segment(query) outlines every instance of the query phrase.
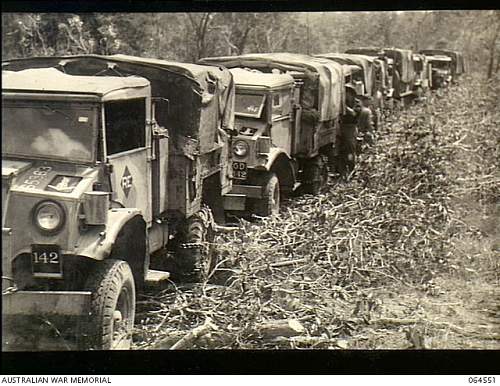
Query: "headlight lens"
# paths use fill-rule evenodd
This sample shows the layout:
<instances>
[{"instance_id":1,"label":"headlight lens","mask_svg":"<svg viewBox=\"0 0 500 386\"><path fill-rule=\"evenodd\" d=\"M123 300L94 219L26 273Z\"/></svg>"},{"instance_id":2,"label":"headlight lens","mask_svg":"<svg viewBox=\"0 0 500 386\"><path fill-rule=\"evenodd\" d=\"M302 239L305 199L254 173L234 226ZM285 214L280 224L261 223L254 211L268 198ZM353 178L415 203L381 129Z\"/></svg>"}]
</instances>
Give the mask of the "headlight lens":
<instances>
[{"instance_id":1,"label":"headlight lens","mask_svg":"<svg viewBox=\"0 0 500 386\"><path fill-rule=\"evenodd\" d=\"M64 222L64 212L60 205L54 202L50 201L44 201L37 206L34 213L34 217L36 225L43 231L50 232L54 232L60 229Z\"/></svg>"},{"instance_id":2,"label":"headlight lens","mask_svg":"<svg viewBox=\"0 0 500 386\"><path fill-rule=\"evenodd\" d=\"M243 157L247 154L249 150L249 146L248 145L245 141L239 140L238 140L233 143L233 152L236 156Z\"/></svg>"}]
</instances>

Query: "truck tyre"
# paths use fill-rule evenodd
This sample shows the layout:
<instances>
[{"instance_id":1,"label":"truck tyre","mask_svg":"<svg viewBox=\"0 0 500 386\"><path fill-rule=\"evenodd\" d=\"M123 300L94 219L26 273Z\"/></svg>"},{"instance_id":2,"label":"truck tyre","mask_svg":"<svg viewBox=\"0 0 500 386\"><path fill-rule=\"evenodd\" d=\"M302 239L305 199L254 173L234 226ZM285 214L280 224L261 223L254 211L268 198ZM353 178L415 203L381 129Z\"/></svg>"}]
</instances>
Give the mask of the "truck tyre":
<instances>
[{"instance_id":1,"label":"truck tyre","mask_svg":"<svg viewBox=\"0 0 500 386\"><path fill-rule=\"evenodd\" d=\"M210 208L203 208L196 214L190 217L186 222L183 237L184 242L178 248L176 260L177 261L176 268L178 275L184 281L207 281L215 268L217 261L217 257L213 247L214 238L213 217Z\"/></svg>"},{"instance_id":2,"label":"truck tyre","mask_svg":"<svg viewBox=\"0 0 500 386\"><path fill-rule=\"evenodd\" d=\"M308 181L306 184L306 193L311 193L309 194L315 195L319 194L322 188L326 186L328 181L328 168L327 163L322 155L320 155L311 160L304 170L306 177Z\"/></svg>"},{"instance_id":3,"label":"truck tyre","mask_svg":"<svg viewBox=\"0 0 500 386\"><path fill-rule=\"evenodd\" d=\"M280 190L279 181L275 173L271 172L270 173L266 173L261 183L262 189L262 198L255 201L254 210L256 214L262 217L266 217L275 215L279 214L280 200Z\"/></svg>"},{"instance_id":4,"label":"truck tyre","mask_svg":"<svg viewBox=\"0 0 500 386\"><path fill-rule=\"evenodd\" d=\"M86 343L86 349L95 350L123 350L130 349L135 315L135 286L132 272L127 262L120 260L111 259L96 263L96 268L90 275L84 288L92 292L91 299L91 313L89 323L88 339Z\"/></svg>"}]
</instances>

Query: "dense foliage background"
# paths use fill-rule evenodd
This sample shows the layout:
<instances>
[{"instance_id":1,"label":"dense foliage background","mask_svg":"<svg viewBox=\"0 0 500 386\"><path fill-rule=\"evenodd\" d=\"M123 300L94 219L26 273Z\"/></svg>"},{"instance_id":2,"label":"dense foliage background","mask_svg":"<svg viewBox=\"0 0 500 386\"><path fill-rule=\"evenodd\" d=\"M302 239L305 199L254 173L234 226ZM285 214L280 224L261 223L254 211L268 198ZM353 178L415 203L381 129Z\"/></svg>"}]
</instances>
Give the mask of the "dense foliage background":
<instances>
[{"instance_id":1,"label":"dense foliage background","mask_svg":"<svg viewBox=\"0 0 500 386\"><path fill-rule=\"evenodd\" d=\"M340 51L353 46L394 46L417 50L427 48L450 48L464 51L472 69L478 69L490 77L500 69L500 11L482 11L333 12L259 13L103 13L2 13L2 37L3 59L39 55L90 53L107 54L121 53L191 62L205 56L238 54L248 52L271 52L282 51L308 53Z\"/></svg>"}]
</instances>

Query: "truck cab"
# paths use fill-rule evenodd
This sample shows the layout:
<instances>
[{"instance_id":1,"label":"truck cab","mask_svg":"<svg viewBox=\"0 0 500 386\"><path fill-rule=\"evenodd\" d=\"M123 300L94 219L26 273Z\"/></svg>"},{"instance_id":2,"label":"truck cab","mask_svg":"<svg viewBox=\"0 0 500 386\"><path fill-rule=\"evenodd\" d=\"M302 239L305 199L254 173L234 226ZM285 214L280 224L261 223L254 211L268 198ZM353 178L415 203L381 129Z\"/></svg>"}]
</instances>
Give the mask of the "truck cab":
<instances>
[{"instance_id":1,"label":"truck cab","mask_svg":"<svg viewBox=\"0 0 500 386\"><path fill-rule=\"evenodd\" d=\"M446 88L451 84L452 78L452 70L451 72L452 61L450 57L442 55L426 55L427 60L431 64L432 68L432 89L437 90L435 89Z\"/></svg>"},{"instance_id":2,"label":"truck cab","mask_svg":"<svg viewBox=\"0 0 500 386\"><path fill-rule=\"evenodd\" d=\"M130 344L129 332L133 324L135 289L147 274L144 259L117 260L111 265L92 264L93 261L101 261L120 230L127 222L129 228L144 229L152 220L152 211L148 199L152 188L151 179L152 137L154 122L150 82L142 77L106 77L70 76L54 68L3 71L2 138L2 250L3 290L10 290L3 298L3 316L20 313L56 314L60 317L91 314L92 292L90 280L102 275L121 279L121 293L116 294L113 315L108 322L113 336L102 343L107 347L127 348ZM3 345L7 350L13 341L6 339ZM139 240L134 252L141 248ZM83 273L95 270L95 275ZM102 284L95 283L95 290Z\"/></svg>"},{"instance_id":3,"label":"truck cab","mask_svg":"<svg viewBox=\"0 0 500 386\"><path fill-rule=\"evenodd\" d=\"M425 50L421 50L420 53L429 56L448 56L451 60L451 64L450 66L451 70L452 82L457 83L461 75L466 72L466 64L465 59L461 51L457 51L445 49L427 49Z\"/></svg>"},{"instance_id":4,"label":"truck cab","mask_svg":"<svg viewBox=\"0 0 500 386\"><path fill-rule=\"evenodd\" d=\"M279 213L280 193L290 193L293 189L297 168L291 157L294 137L293 133L295 120L294 95L295 90L293 77L287 74L272 74L238 68L230 69L236 86L235 109L235 127L238 133L232 140L232 158L233 190L224 197L226 210L250 211L262 216L266 216Z\"/></svg>"},{"instance_id":5,"label":"truck cab","mask_svg":"<svg viewBox=\"0 0 500 386\"><path fill-rule=\"evenodd\" d=\"M69 57L29 58L3 62L2 85L2 296L3 304L4 350L29 348L41 341L36 325L46 320L59 332L52 342L37 349L68 347L94 350L125 349L131 346L134 319L136 292L172 277L176 280L207 280L216 262L214 254L206 253L212 243L215 224L213 213L219 201L222 213L222 195L230 190L229 155L229 136L234 120L234 87L229 72L218 68L130 57L110 57L94 55ZM20 334L20 323L26 323L34 335Z\"/></svg>"}]
</instances>

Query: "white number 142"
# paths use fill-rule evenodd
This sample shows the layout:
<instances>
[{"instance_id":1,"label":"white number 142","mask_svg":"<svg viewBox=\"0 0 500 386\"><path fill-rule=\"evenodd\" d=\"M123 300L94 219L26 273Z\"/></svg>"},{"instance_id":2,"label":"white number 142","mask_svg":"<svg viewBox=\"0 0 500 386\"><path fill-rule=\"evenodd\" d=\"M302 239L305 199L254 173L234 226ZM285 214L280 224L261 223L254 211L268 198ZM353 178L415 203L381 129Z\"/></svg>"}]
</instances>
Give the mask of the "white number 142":
<instances>
[{"instance_id":1,"label":"white number 142","mask_svg":"<svg viewBox=\"0 0 500 386\"><path fill-rule=\"evenodd\" d=\"M57 264L59 263L58 258L58 253L56 252L49 252L48 254L45 252L38 254L38 252L33 252L34 258L34 262L37 263L43 263L48 264L46 263L53 264Z\"/></svg>"}]
</instances>

